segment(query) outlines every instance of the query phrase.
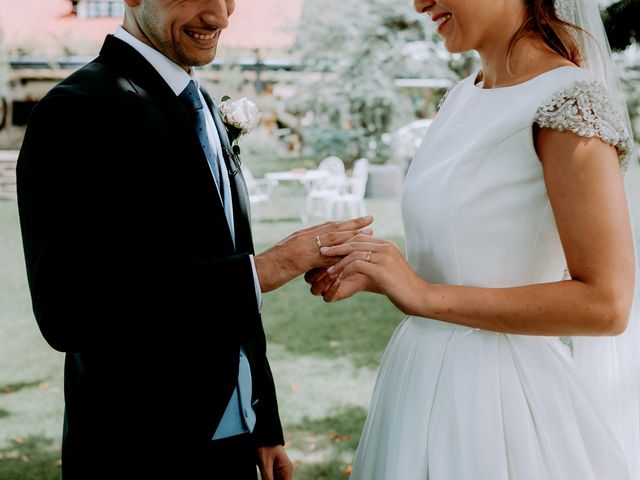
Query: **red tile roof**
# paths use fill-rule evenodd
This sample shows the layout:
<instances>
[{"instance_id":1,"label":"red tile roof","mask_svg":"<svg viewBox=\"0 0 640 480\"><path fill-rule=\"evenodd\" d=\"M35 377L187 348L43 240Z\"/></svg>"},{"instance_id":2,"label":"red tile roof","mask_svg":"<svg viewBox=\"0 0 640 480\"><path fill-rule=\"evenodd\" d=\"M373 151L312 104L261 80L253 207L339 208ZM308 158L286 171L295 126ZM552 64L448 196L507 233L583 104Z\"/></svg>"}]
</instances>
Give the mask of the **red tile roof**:
<instances>
[{"instance_id":1,"label":"red tile roof","mask_svg":"<svg viewBox=\"0 0 640 480\"><path fill-rule=\"evenodd\" d=\"M122 22L120 18L80 18L70 15L71 5L70 0L0 0L0 36L10 47L21 46L28 54L57 54L64 53L65 46L69 53L87 54L96 53L105 35L114 31L115 27ZM231 18L229 27L221 36L221 47L276 49L285 49L293 45L295 38L294 29L302 13L302 0L236 0L236 12Z\"/></svg>"}]
</instances>

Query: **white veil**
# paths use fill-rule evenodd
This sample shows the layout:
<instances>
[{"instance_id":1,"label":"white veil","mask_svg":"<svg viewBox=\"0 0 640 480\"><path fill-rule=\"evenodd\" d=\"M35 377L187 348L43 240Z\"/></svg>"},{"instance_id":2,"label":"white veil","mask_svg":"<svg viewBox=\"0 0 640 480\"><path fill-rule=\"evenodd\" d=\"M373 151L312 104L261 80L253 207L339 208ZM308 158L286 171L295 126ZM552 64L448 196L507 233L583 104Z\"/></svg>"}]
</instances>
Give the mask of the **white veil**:
<instances>
[{"instance_id":1,"label":"white veil","mask_svg":"<svg viewBox=\"0 0 640 480\"><path fill-rule=\"evenodd\" d=\"M638 265L640 204L637 197L639 190L640 178L637 153L623 91L620 85L618 71L614 61L596 0L555 0L558 17L584 30L576 33L576 38L583 60L583 67L589 70L596 80L604 84L627 130L629 141L628 169L625 175L625 188L634 235L634 247L636 255L636 279L633 305L627 329L622 335L615 337L572 337L574 357L579 367L593 383L611 416L612 425L623 449L627 454L631 468L632 478L640 478L640 269Z\"/></svg>"}]
</instances>

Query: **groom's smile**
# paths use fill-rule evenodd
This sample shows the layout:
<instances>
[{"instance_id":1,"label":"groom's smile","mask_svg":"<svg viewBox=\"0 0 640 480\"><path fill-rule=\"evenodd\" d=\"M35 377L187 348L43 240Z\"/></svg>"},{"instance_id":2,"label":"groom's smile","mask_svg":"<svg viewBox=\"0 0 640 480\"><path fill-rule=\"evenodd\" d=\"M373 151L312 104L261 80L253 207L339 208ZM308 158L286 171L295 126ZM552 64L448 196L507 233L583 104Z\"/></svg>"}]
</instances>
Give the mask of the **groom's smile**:
<instances>
[{"instance_id":1,"label":"groom's smile","mask_svg":"<svg viewBox=\"0 0 640 480\"><path fill-rule=\"evenodd\" d=\"M218 29L214 31L203 31L202 29L198 30L194 29L184 28L184 33L189 36L198 47L206 49L211 48L216 48L220 36L221 30Z\"/></svg>"},{"instance_id":2,"label":"groom's smile","mask_svg":"<svg viewBox=\"0 0 640 480\"><path fill-rule=\"evenodd\" d=\"M125 0L127 7L123 27L137 38L158 51L188 72L191 67L205 65L213 61L216 55L220 33L229 25L229 18L235 9L235 0Z\"/></svg>"}]
</instances>

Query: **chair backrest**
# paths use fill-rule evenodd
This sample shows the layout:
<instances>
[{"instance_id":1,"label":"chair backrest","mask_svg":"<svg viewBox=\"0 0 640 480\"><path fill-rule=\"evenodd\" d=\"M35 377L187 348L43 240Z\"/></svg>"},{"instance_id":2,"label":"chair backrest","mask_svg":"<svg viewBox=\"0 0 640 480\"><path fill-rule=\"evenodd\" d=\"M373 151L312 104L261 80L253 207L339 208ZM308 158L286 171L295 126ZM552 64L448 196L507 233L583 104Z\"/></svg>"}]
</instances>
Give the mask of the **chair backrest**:
<instances>
[{"instance_id":1,"label":"chair backrest","mask_svg":"<svg viewBox=\"0 0 640 480\"><path fill-rule=\"evenodd\" d=\"M350 177L350 186L351 194L359 198L364 198L368 179L368 169L369 163L367 158L360 158L354 162Z\"/></svg>"},{"instance_id":2,"label":"chair backrest","mask_svg":"<svg viewBox=\"0 0 640 480\"><path fill-rule=\"evenodd\" d=\"M342 159L336 156L332 155L323 159L319 164L318 169L327 171L330 175L326 178L324 178L314 187L321 188L333 189L338 188L344 184L346 173L345 165Z\"/></svg>"},{"instance_id":3,"label":"chair backrest","mask_svg":"<svg viewBox=\"0 0 640 480\"><path fill-rule=\"evenodd\" d=\"M352 178L364 176L366 177L368 174L368 169L369 163L368 159L363 157L356 160L353 165L351 175Z\"/></svg>"},{"instance_id":4,"label":"chair backrest","mask_svg":"<svg viewBox=\"0 0 640 480\"><path fill-rule=\"evenodd\" d=\"M339 175L343 175L345 172L345 166L343 160L336 156L332 155L323 159L319 164L318 168L322 170L327 170L333 174Z\"/></svg>"}]
</instances>

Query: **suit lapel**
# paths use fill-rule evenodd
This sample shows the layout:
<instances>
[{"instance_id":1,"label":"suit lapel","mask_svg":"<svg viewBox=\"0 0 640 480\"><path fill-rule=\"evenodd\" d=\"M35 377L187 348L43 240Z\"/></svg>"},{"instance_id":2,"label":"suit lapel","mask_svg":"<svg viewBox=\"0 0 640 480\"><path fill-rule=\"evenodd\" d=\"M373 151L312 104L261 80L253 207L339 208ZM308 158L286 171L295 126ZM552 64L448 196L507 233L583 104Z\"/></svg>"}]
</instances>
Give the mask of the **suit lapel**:
<instances>
[{"instance_id":1,"label":"suit lapel","mask_svg":"<svg viewBox=\"0 0 640 480\"><path fill-rule=\"evenodd\" d=\"M125 87L133 102L141 102L141 111L146 111L151 103L154 108L146 119L153 125L157 125L158 131L166 130L166 119L171 119L174 130L170 136L180 142L184 141L185 149L189 149L189 156L193 156L196 166L203 178L210 178L211 187L209 198L212 203L224 218L226 230L228 234L229 245L233 248L233 242L228 228L223 205L214 180L211 174L205 154L200 147L200 142L188 113L181 102L166 82L152 65L140 54L133 48L126 43L112 35L108 35L100 52L99 61L112 68L121 75L126 83Z\"/></svg>"},{"instance_id":2,"label":"suit lapel","mask_svg":"<svg viewBox=\"0 0 640 480\"><path fill-rule=\"evenodd\" d=\"M253 252L253 245L250 224L250 214L249 197L245 182L240 169L240 158L233 152L225 125L220 114L217 103L212 99L206 90L200 89L212 114L220 139L225 163L232 188L232 192L234 208L234 223L236 235L236 245L238 250Z\"/></svg>"}]
</instances>

